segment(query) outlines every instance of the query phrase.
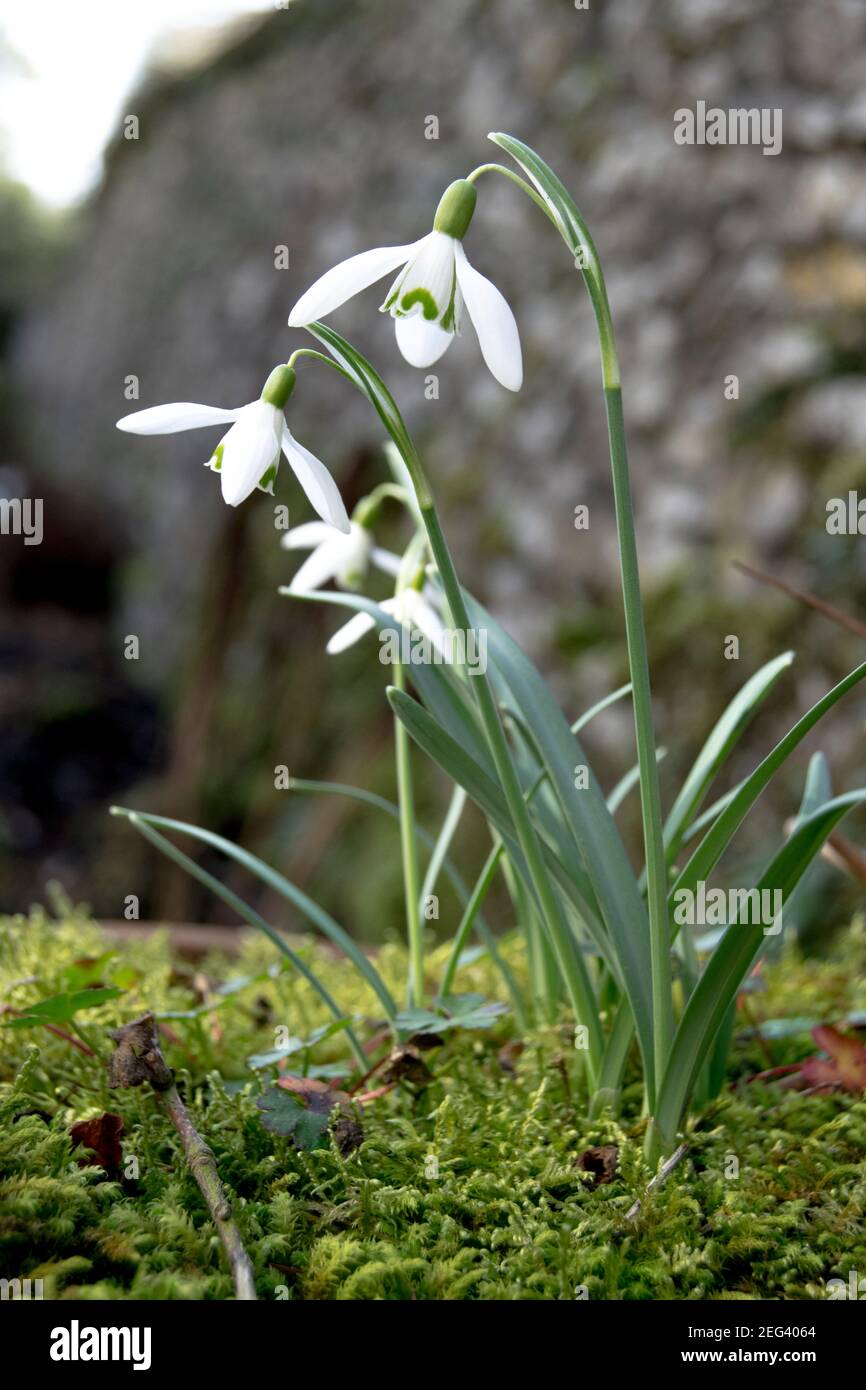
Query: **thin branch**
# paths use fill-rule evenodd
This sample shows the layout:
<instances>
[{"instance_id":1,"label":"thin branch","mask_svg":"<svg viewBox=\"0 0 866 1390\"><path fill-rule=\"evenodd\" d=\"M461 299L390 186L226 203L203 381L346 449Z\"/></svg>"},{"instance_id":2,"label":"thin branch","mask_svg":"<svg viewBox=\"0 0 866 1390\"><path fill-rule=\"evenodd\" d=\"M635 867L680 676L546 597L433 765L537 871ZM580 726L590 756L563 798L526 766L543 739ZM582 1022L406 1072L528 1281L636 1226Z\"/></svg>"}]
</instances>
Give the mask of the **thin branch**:
<instances>
[{"instance_id":1,"label":"thin branch","mask_svg":"<svg viewBox=\"0 0 866 1390\"><path fill-rule=\"evenodd\" d=\"M687 1143L683 1143L675 1151L649 1183L643 1199L637 1199L626 1214L626 1220L635 1220L641 1208L642 1202L650 1193L661 1185L684 1157L689 1147Z\"/></svg>"},{"instance_id":2,"label":"thin branch","mask_svg":"<svg viewBox=\"0 0 866 1390\"><path fill-rule=\"evenodd\" d=\"M866 638L866 625L807 591L799 589L763 571L743 562L734 561L734 567L760 582L776 588L790 597L811 608L855 635Z\"/></svg>"},{"instance_id":3,"label":"thin branch","mask_svg":"<svg viewBox=\"0 0 866 1390\"><path fill-rule=\"evenodd\" d=\"M122 1088L149 1083L178 1132L187 1160L216 1227L228 1259L238 1300L251 1301L256 1299L253 1269L232 1214L229 1200L220 1180L213 1151L196 1130L175 1085L172 1071L167 1065L160 1049L153 1014L147 1014L110 1034L116 1049L109 1061L109 1088Z\"/></svg>"}]
</instances>

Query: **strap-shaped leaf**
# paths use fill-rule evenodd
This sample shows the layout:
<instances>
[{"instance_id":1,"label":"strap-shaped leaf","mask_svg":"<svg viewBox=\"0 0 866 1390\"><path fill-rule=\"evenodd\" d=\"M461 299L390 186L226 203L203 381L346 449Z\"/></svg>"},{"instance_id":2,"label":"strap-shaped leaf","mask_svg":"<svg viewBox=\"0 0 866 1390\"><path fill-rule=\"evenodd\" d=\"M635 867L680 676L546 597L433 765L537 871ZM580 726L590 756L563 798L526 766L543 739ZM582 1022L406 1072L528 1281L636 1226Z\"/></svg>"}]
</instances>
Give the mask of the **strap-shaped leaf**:
<instances>
[{"instance_id":1,"label":"strap-shaped leaf","mask_svg":"<svg viewBox=\"0 0 866 1390\"><path fill-rule=\"evenodd\" d=\"M478 894L478 884L471 890L447 853L443 861L443 870L450 882L461 904L468 913L470 902L472 906L466 936L473 925L500 974L510 997L518 1026L525 1028L528 1024L521 990L511 969L499 950L495 938L479 909L485 893ZM398 822L400 817L399 807L388 799L364 788L342 783L291 778L290 789L295 791L342 796L379 810ZM430 850L436 845L433 838L422 826L415 824L416 838ZM439 994L451 993L450 989L439 988Z\"/></svg>"},{"instance_id":2,"label":"strap-shaped leaf","mask_svg":"<svg viewBox=\"0 0 866 1390\"><path fill-rule=\"evenodd\" d=\"M508 688L510 699L530 732L577 848L616 957L615 972L621 980L632 1006L645 1065L652 1069L651 970L647 916L634 873L619 834L584 751L541 676L524 652L479 603L467 595L470 618L475 628L487 630L488 656ZM575 767L587 767L587 788L575 788Z\"/></svg>"},{"instance_id":3,"label":"strap-shaped leaf","mask_svg":"<svg viewBox=\"0 0 866 1390\"><path fill-rule=\"evenodd\" d=\"M685 829L695 818L711 784L762 703L793 659L793 652L786 652L770 661L751 676L727 707L711 732L684 781L665 824L664 836L669 865L677 858Z\"/></svg>"},{"instance_id":4,"label":"strap-shaped leaf","mask_svg":"<svg viewBox=\"0 0 866 1390\"><path fill-rule=\"evenodd\" d=\"M775 774L818 721L835 705L840 698L866 677L866 663L862 663L814 705L793 727L741 785L724 807L681 871L669 895L669 904L673 906L676 893L683 888L693 891L699 881L706 881L745 817Z\"/></svg>"},{"instance_id":5,"label":"strap-shaped leaf","mask_svg":"<svg viewBox=\"0 0 866 1390\"><path fill-rule=\"evenodd\" d=\"M155 821L164 823L164 819L119 807L112 807L112 814L125 817L142 836L211 891L247 922L262 932L310 985L336 1019L345 1024L348 1041L362 1072L366 1071L367 1057L351 1025L344 1019L342 1011L318 976L280 934L253 908L235 893L156 830L151 822Z\"/></svg>"},{"instance_id":6,"label":"strap-shaped leaf","mask_svg":"<svg viewBox=\"0 0 866 1390\"><path fill-rule=\"evenodd\" d=\"M655 1118L664 1145L672 1144L695 1079L744 979L769 939L763 924L731 923L710 959L685 1008L673 1042L670 1059L660 1086ZM789 839L770 862L756 886L759 893L779 891L783 905L837 823L851 808L866 803L866 789L859 789L829 801L798 822Z\"/></svg>"},{"instance_id":7,"label":"strap-shaped leaf","mask_svg":"<svg viewBox=\"0 0 866 1390\"><path fill-rule=\"evenodd\" d=\"M424 703L439 723L490 777L495 777L492 761L474 710L447 664L420 661L415 655L409 642L407 652L409 660L404 667ZM371 617L380 632L392 630L399 626L398 620L374 601L356 593L327 590L295 593L281 586L280 594L310 602L317 602L366 613Z\"/></svg>"},{"instance_id":8,"label":"strap-shaped leaf","mask_svg":"<svg viewBox=\"0 0 866 1390\"><path fill-rule=\"evenodd\" d=\"M345 953L378 996L388 1018L393 1020L398 1011L394 1000L377 969L356 943L332 917L311 898L294 884L255 856L217 834L192 824L149 813L114 807L112 812L136 819L144 825L162 828L189 836L216 849L242 866L292 904L315 926Z\"/></svg>"},{"instance_id":9,"label":"strap-shaped leaf","mask_svg":"<svg viewBox=\"0 0 866 1390\"><path fill-rule=\"evenodd\" d=\"M422 706L402 691L390 688L388 697L395 712L417 743L451 778L462 786L485 814L504 841L512 862L532 892L531 880L519 847L504 798L499 788L448 735ZM590 1038L590 1052L599 1057L603 1042L594 993L581 952L563 920L558 938L553 944L566 979L579 1022L587 1027ZM549 870L555 866L555 858L548 847L543 847L546 866Z\"/></svg>"}]
</instances>

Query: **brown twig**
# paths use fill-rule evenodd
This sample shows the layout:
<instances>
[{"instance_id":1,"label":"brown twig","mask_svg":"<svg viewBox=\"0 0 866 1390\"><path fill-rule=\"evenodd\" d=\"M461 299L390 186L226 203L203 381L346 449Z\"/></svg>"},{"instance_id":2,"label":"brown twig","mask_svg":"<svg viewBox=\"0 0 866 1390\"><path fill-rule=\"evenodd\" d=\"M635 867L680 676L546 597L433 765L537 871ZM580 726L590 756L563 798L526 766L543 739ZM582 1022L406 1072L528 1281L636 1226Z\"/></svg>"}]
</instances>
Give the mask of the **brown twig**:
<instances>
[{"instance_id":1,"label":"brown twig","mask_svg":"<svg viewBox=\"0 0 866 1390\"><path fill-rule=\"evenodd\" d=\"M216 1227L228 1259L238 1300L251 1301L256 1299L253 1269L232 1216L230 1203L220 1180L213 1151L196 1130L174 1083L173 1075L161 1052L153 1014L147 1014L110 1034L116 1049L109 1061L109 1087L116 1088L150 1084L178 1132L187 1160Z\"/></svg>"},{"instance_id":2,"label":"brown twig","mask_svg":"<svg viewBox=\"0 0 866 1390\"><path fill-rule=\"evenodd\" d=\"M811 608L855 635L866 638L866 625L807 591L801 590L759 569L741 561L734 561L734 567L757 581L776 588L790 597Z\"/></svg>"},{"instance_id":3,"label":"brown twig","mask_svg":"<svg viewBox=\"0 0 866 1390\"><path fill-rule=\"evenodd\" d=\"M642 1206L642 1202L650 1193L661 1185L684 1157L689 1147L687 1143L683 1143L675 1151L649 1183L643 1199L637 1199L626 1214L626 1220L635 1220Z\"/></svg>"}]
</instances>

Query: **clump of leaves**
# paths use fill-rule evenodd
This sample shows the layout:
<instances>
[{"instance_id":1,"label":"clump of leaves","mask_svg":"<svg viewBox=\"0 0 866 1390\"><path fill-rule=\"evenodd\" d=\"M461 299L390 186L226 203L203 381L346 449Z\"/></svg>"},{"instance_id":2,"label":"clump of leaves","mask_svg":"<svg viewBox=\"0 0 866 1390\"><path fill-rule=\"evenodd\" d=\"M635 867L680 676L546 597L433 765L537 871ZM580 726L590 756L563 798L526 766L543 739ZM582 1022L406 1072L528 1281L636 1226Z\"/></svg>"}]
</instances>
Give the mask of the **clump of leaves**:
<instances>
[{"instance_id":1,"label":"clump of leaves","mask_svg":"<svg viewBox=\"0 0 866 1390\"><path fill-rule=\"evenodd\" d=\"M267 1130L291 1139L296 1148L305 1151L328 1148L331 1136L338 1149L344 1156L358 1148L363 1141L363 1131L355 1107L347 1094L331 1088L313 1077L283 1076L256 1101L262 1124Z\"/></svg>"},{"instance_id":2,"label":"clump of leaves","mask_svg":"<svg viewBox=\"0 0 866 1390\"><path fill-rule=\"evenodd\" d=\"M39 1025L46 1026L52 1025L57 1026L67 1023L78 1013L119 997L124 991L114 987L95 987L82 989L72 993L63 993L48 997L29 1005L14 1018L8 1021L5 1026L9 1028L25 1028Z\"/></svg>"},{"instance_id":3,"label":"clump of leaves","mask_svg":"<svg viewBox=\"0 0 866 1390\"><path fill-rule=\"evenodd\" d=\"M488 1001L481 993L468 993L464 994L440 996L435 999L431 1010L421 1008L406 1010L398 1014L395 1021L399 1031L411 1034L440 1034L453 1029L473 1030L490 1028L502 1015L508 1012L508 1006L502 1002Z\"/></svg>"},{"instance_id":4,"label":"clump of leaves","mask_svg":"<svg viewBox=\"0 0 866 1390\"><path fill-rule=\"evenodd\" d=\"M254 1054L247 1058L247 1065L254 1070L260 1070L275 1065L279 1065L289 1057L298 1055L303 1076L326 1077L347 1075L348 1065L343 1063L314 1065L311 1060L311 1054L317 1045L346 1030L353 1021L349 1017L335 1020L315 1029L305 1038L291 1036L281 1045L267 1051Z\"/></svg>"}]
</instances>

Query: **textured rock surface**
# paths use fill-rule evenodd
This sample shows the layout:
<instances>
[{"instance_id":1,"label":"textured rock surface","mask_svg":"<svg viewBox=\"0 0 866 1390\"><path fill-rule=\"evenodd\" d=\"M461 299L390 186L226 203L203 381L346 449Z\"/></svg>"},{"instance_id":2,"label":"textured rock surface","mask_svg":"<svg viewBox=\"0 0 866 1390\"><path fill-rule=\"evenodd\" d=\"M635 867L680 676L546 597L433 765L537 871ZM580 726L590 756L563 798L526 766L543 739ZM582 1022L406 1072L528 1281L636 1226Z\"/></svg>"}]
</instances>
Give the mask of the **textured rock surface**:
<instances>
[{"instance_id":1,"label":"textured rock surface","mask_svg":"<svg viewBox=\"0 0 866 1390\"><path fill-rule=\"evenodd\" d=\"M127 373L140 377L142 405L178 398L235 404L254 397L271 365L304 340L285 325L290 304L323 269L353 251L422 234L444 183L495 154L484 133L506 128L538 147L578 198L603 256L620 344L643 570L649 588L663 734L680 760L703 732L720 695L807 625L799 612L732 573L732 557L768 563L857 605L866 581L859 545L824 534L825 500L863 478L866 335L866 9L856 0L687 0L650 6L634 0L577 11L564 0L521 0L453 0L433 5L297 2L236 39L205 68L161 76L127 105L140 119L140 140L115 142L103 188L86 213L74 265L63 266L50 304L26 325L16 359L20 398L31 405L50 380L53 412L31 417L22 446L50 486L87 501L118 537L123 580L116 632L141 635L140 680L157 689L173 688L189 654L190 632L234 557L245 556L226 637L213 668L246 689L282 700L284 762L306 758L312 725L288 699L276 656L301 651L308 679L324 679L309 652L330 620L270 601L274 581L290 569L276 549L266 501L230 518L202 464L211 434L139 441L115 433ZM515 399L485 375L471 328L438 366L439 401L425 400L424 377L400 362L375 289L335 314L333 322L381 367L425 451L465 573L542 661L559 664L559 693L571 711L622 675L614 531L593 320L580 279L552 230L509 183L485 179L466 250L508 296L522 329L527 385ZM290 421L301 438L335 466L350 504L376 478L380 431L367 406L333 375L310 363L302 371ZM766 158L757 147L682 147L673 142L674 111L698 102L784 109L784 152ZM857 658L856 643L808 619L816 650L780 703L793 711ZM607 750L618 770L630 762L627 715L607 721ZM307 511L285 470L280 489L298 521ZM741 663L722 661L722 638L741 635ZM578 502L590 505L590 530L575 533L571 517ZM339 762L318 733L316 770ZM274 269L274 247L290 247L290 270ZM740 400L724 399L725 376L739 376ZM439 118L439 140L424 139L427 116ZM252 737L247 754L277 751ZM370 667L348 660L353 679Z\"/></svg>"}]
</instances>

